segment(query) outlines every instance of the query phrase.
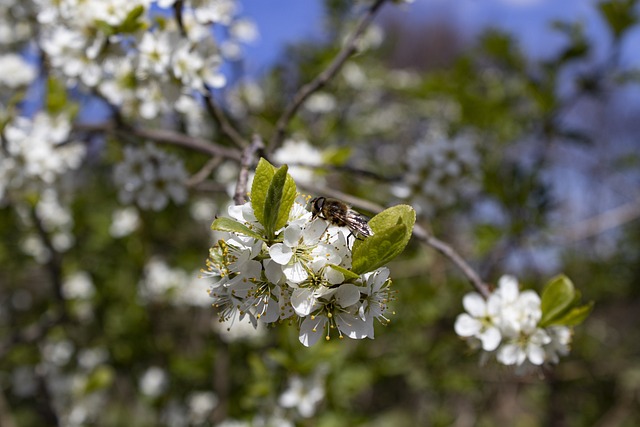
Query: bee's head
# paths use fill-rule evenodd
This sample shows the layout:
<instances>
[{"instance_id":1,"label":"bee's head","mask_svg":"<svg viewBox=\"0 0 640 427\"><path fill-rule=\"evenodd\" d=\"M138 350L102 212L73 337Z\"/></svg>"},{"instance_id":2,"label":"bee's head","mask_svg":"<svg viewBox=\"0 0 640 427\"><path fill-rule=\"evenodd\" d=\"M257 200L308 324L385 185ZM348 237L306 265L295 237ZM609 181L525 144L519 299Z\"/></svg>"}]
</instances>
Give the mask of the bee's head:
<instances>
[{"instance_id":1,"label":"bee's head","mask_svg":"<svg viewBox=\"0 0 640 427\"><path fill-rule=\"evenodd\" d=\"M321 196L313 199L310 202L312 214L312 218L316 218L321 211L322 213L322 209L326 200L326 198Z\"/></svg>"}]
</instances>

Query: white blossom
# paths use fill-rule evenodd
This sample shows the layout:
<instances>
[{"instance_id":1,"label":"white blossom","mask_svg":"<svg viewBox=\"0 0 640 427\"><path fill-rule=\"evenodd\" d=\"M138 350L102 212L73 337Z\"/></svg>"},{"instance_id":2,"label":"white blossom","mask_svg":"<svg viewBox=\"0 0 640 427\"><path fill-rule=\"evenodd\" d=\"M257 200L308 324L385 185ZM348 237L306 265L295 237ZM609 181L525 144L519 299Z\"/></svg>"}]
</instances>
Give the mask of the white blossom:
<instances>
[{"instance_id":1,"label":"white blossom","mask_svg":"<svg viewBox=\"0 0 640 427\"><path fill-rule=\"evenodd\" d=\"M147 143L141 148L130 146L124 147L124 160L114 168L114 180L119 189L118 195L121 202L126 204L134 202L143 209L161 210L172 200L179 205L187 200L186 181L188 176L180 159L157 148L153 144Z\"/></svg>"},{"instance_id":2,"label":"white blossom","mask_svg":"<svg viewBox=\"0 0 640 427\"><path fill-rule=\"evenodd\" d=\"M290 378L288 387L279 397L278 402L281 407L288 408L295 408L302 417L309 418L315 414L318 405L324 399L325 393L325 384L326 369L320 369L311 376L306 379L296 374Z\"/></svg>"},{"instance_id":3,"label":"white blossom","mask_svg":"<svg viewBox=\"0 0 640 427\"><path fill-rule=\"evenodd\" d=\"M29 85L36 77L36 71L35 67L28 63L19 55L12 53L7 53L9 54L0 55L0 69L3 73L0 73L0 84L12 88L16 88Z\"/></svg>"},{"instance_id":4,"label":"white blossom","mask_svg":"<svg viewBox=\"0 0 640 427\"><path fill-rule=\"evenodd\" d=\"M389 270L382 268L347 281L343 271L351 268L351 250L347 241L348 229L336 227L319 218L311 220L312 214L306 207L306 199L298 198L290 210L287 225L277 232L278 240L269 242L240 234L231 233L212 247L202 276L210 280L210 295L219 311L220 321L232 326L246 319L255 327L261 323L271 323L291 318L299 321L299 341L306 346L314 345L322 336L329 340L333 330L341 338L363 339L374 337L373 322L376 318L385 325L388 321L388 303L394 298L389 288ZM228 212L231 217L256 233L264 236L264 229L257 220L250 201L243 205L229 207Z\"/></svg>"},{"instance_id":5,"label":"white blossom","mask_svg":"<svg viewBox=\"0 0 640 427\"><path fill-rule=\"evenodd\" d=\"M521 370L529 366L539 366L545 363L558 363L559 357L568 354L571 337L571 329L564 326L540 327L539 323L542 317L541 300L537 293L532 290L520 291L517 279L513 276L505 275L498 280L498 288L485 299L477 293L467 294L462 301L467 312L458 316L455 325L455 330L458 335L468 340L472 346L480 346L487 356L494 355L497 361L503 364L516 366Z\"/></svg>"}]
</instances>

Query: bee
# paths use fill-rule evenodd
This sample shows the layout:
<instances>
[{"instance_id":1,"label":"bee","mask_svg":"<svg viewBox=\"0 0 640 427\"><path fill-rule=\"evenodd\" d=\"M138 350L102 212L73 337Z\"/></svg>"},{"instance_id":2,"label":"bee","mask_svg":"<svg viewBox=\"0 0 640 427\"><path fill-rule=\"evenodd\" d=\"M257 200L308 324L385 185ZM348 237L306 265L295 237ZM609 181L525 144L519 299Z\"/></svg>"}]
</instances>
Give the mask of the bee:
<instances>
[{"instance_id":1,"label":"bee","mask_svg":"<svg viewBox=\"0 0 640 427\"><path fill-rule=\"evenodd\" d=\"M345 203L339 200L320 196L313 199L310 202L312 210L312 220L318 217L336 226L343 227L347 227L350 231L351 235L358 239L363 239L374 234L369 225L366 217L352 209Z\"/></svg>"}]
</instances>

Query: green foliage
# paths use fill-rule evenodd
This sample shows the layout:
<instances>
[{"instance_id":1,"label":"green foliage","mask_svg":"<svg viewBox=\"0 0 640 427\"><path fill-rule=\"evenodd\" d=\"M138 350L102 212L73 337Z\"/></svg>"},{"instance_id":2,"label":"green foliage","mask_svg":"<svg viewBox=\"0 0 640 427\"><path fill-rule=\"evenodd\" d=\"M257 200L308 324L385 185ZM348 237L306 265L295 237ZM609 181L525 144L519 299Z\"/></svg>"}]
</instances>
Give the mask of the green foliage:
<instances>
[{"instance_id":1,"label":"green foliage","mask_svg":"<svg viewBox=\"0 0 640 427\"><path fill-rule=\"evenodd\" d=\"M541 308L542 312L542 317L539 323L540 327L545 327L553 325L557 325L576 326L583 322L590 313L593 307L593 302L579 306L580 293L576 291L573 284L569 278L563 275L561 275L552 279L546 284L542 294Z\"/></svg>"},{"instance_id":2,"label":"green foliage","mask_svg":"<svg viewBox=\"0 0 640 427\"><path fill-rule=\"evenodd\" d=\"M373 217L368 223L375 234L363 240L356 240L353 247L352 271L358 274L369 272L386 264L402 252L410 239L416 216L414 209L407 205L398 205L387 209Z\"/></svg>"},{"instance_id":3,"label":"green foliage","mask_svg":"<svg viewBox=\"0 0 640 427\"><path fill-rule=\"evenodd\" d=\"M276 170L270 163L261 157L257 167L251 190L251 203L257 219L264 227L267 235L269 239L273 239L277 230L283 227L286 223L297 194L295 182L287 172L289 168L285 165Z\"/></svg>"},{"instance_id":4,"label":"green foliage","mask_svg":"<svg viewBox=\"0 0 640 427\"><path fill-rule=\"evenodd\" d=\"M603 17L609 26L614 37L614 38L619 39L638 22L638 18L636 10L637 0L609 0L598 3L598 7Z\"/></svg>"},{"instance_id":5,"label":"green foliage","mask_svg":"<svg viewBox=\"0 0 640 427\"><path fill-rule=\"evenodd\" d=\"M260 240L265 239L260 234L250 229L246 226L231 218L225 217L221 217L215 219L211 225L212 230L237 233L251 237Z\"/></svg>"}]
</instances>

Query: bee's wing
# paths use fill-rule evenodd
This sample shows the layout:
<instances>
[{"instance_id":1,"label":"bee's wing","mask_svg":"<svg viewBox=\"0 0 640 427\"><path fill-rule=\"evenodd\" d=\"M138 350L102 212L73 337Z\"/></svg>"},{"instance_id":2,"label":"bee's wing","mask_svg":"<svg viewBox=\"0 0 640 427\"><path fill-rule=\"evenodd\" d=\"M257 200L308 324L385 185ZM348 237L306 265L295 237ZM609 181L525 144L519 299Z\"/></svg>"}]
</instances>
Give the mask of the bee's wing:
<instances>
[{"instance_id":1,"label":"bee's wing","mask_svg":"<svg viewBox=\"0 0 640 427\"><path fill-rule=\"evenodd\" d=\"M364 237L369 237L374 234L369 225L368 224L368 219L364 216L353 210L349 209L346 214L346 223L349 228L356 233Z\"/></svg>"}]
</instances>

